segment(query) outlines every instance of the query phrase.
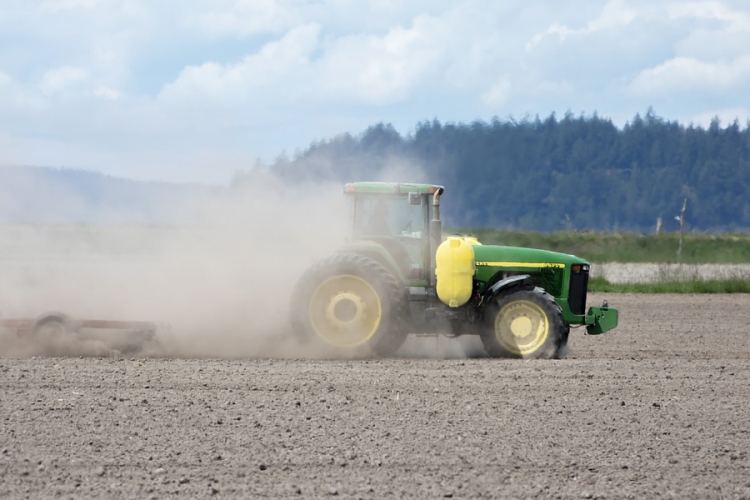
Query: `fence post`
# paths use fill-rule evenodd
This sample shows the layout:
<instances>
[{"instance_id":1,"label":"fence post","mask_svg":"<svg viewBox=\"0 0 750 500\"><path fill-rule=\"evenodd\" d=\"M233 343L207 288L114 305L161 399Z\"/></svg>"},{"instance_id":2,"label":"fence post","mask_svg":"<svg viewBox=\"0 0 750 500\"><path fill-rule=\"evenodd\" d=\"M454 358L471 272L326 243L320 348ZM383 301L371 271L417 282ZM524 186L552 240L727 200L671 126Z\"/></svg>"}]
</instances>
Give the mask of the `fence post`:
<instances>
[{"instance_id":1,"label":"fence post","mask_svg":"<svg viewBox=\"0 0 750 500\"><path fill-rule=\"evenodd\" d=\"M683 237L684 231L685 215L687 202L687 198L684 198L684 200L680 215L674 218L679 221L680 225L680 231L678 248L677 253L678 262L682 261L681 260L681 255L683 247Z\"/></svg>"}]
</instances>

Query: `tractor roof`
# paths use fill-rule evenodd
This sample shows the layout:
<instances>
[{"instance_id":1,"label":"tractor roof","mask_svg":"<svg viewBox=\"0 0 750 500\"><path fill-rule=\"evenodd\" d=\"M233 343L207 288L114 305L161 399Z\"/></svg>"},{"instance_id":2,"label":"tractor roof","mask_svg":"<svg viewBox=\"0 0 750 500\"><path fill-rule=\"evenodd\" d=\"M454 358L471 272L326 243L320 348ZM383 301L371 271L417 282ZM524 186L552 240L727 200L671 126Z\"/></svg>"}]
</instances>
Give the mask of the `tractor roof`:
<instances>
[{"instance_id":1,"label":"tractor roof","mask_svg":"<svg viewBox=\"0 0 750 500\"><path fill-rule=\"evenodd\" d=\"M354 182L345 184L344 191L347 194L362 193L407 194L413 192L424 194L432 194L440 190L441 192L444 190L443 186L430 184L406 183L382 182Z\"/></svg>"}]
</instances>

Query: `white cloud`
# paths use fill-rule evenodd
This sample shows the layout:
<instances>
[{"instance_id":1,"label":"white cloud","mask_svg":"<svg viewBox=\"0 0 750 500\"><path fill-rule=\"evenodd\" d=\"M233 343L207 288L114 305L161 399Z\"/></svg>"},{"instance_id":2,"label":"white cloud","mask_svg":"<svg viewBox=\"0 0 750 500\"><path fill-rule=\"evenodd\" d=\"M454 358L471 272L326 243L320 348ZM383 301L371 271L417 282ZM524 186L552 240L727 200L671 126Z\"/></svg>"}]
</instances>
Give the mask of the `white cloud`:
<instances>
[{"instance_id":1,"label":"white cloud","mask_svg":"<svg viewBox=\"0 0 750 500\"><path fill-rule=\"evenodd\" d=\"M511 83L506 76L500 79L485 92L481 95L481 99L484 104L491 107L498 107L506 104L511 93L512 87Z\"/></svg>"},{"instance_id":2,"label":"white cloud","mask_svg":"<svg viewBox=\"0 0 750 500\"><path fill-rule=\"evenodd\" d=\"M713 119L718 118L722 127L732 124L736 119L740 126L744 127L750 119L750 109L742 107L735 108L726 108L703 112L680 118L686 123L691 123L705 128L709 126Z\"/></svg>"},{"instance_id":3,"label":"white cloud","mask_svg":"<svg viewBox=\"0 0 750 500\"><path fill-rule=\"evenodd\" d=\"M68 66L65 66L47 71L43 76L41 81L39 87L44 94L48 95L56 93L66 88L82 82L87 79L88 73L86 69Z\"/></svg>"},{"instance_id":4,"label":"white cloud","mask_svg":"<svg viewBox=\"0 0 750 500\"><path fill-rule=\"evenodd\" d=\"M22 110L26 113L31 110L38 111L44 107L44 99L39 96L39 92L35 89L29 89L23 85L10 75L0 71L0 109L4 109L0 114L0 129L5 125L5 130L12 130L19 122L13 119L13 115L11 110ZM2 120L5 116L6 120Z\"/></svg>"},{"instance_id":5,"label":"white cloud","mask_svg":"<svg viewBox=\"0 0 750 500\"><path fill-rule=\"evenodd\" d=\"M263 89L273 94L290 86L303 86L310 83L305 74L312 53L318 45L319 27L313 24L293 29L281 39L267 44L256 54L249 55L237 63L224 65L211 62L196 66L189 66L182 70L176 80L163 88L159 95L159 100L178 103L188 103L203 99L223 104L237 101L260 100L265 96L257 92Z\"/></svg>"},{"instance_id":6,"label":"white cloud","mask_svg":"<svg viewBox=\"0 0 750 500\"><path fill-rule=\"evenodd\" d=\"M118 91L109 87L101 85L94 89L94 95L99 98L112 101L117 100L121 97L121 93Z\"/></svg>"},{"instance_id":7,"label":"white cloud","mask_svg":"<svg viewBox=\"0 0 750 500\"><path fill-rule=\"evenodd\" d=\"M563 80L553 81L541 80L537 80L532 82L526 82L526 86L525 88L529 95L534 96L543 96L547 95L560 96L569 96L575 92L575 87L571 82Z\"/></svg>"},{"instance_id":8,"label":"white cloud","mask_svg":"<svg viewBox=\"0 0 750 500\"><path fill-rule=\"evenodd\" d=\"M688 57L675 57L658 66L641 71L629 86L629 90L636 95L653 95L667 94L674 92L688 92L697 90L718 92L735 87L746 86L750 81L750 54L730 61L707 62Z\"/></svg>"},{"instance_id":9,"label":"white cloud","mask_svg":"<svg viewBox=\"0 0 750 500\"><path fill-rule=\"evenodd\" d=\"M0 15L0 30L8 42L0 46L0 130L19 138L44 136L57 156L44 162L94 168L106 163L128 175L142 159L127 153L135 148L155 159L149 168L164 165L160 178L168 178L170 167L183 179L185 158L209 158L221 150L228 159L260 156L267 160L338 133L357 132L378 121L391 122L404 133L421 120L466 121L502 116L564 114L567 110L616 117L620 124L651 106L664 117L687 120L712 110L750 109L750 7L742 0L614 0L591 2L499 2L488 0L361 0L192 0L161 2L146 0L4 0ZM97 116L95 121L70 120L83 114ZM212 167L204 175L220 177L223 170Z\"/></svg>"},{"instance_id":10,"label":"white cloud","mask_svg":"<svg viewBox=\"0 0 750 500\"><path fill-rule=\"evenodd\" d=\"M556 22L550 25L544 32L535 34L526 45L526 50L531 51L540 44L545 37L555 36L562 42L571 36L589 35L593 33L616 29L631 23L638 17L638 13L635 9L628 6L625 0L611 0L606 3L598 17L591 20L582 28L575 29Z\"/></svg>"},{"instance_id":11,"label":"white cloud","mask_svg":"<svg viewBox=\"0 0 750 500\"><path fill-rule=\"evenodd\" d=\"M103 4L107 0L49 0L42 3L41 10L55 12L79 8L92 8Z\"/></svg>"},{"instance_id":12,"label":"white cloud","mask_svg":"<svg viewBox=\"0 0 750 500\"><path fill-rule=\"evenodd\" d=\"M717 1L704 1L700 2L683 2L671 3L666 6L666 10L670 19L690 18L697 19L722 21L741 29L750 27L750 16L745 12L730 9L723 2Z\"/></svg>"},{"instance_id":13,"label":"white cloud","mask_svg":"<svg viewBox=\"0 0 750 500\"><path fill-rule=\"evenodd\" d=\"M275 33L304 22L299 16L299 10L293 2L274 0L221 0L210 2L211 10L204 12L190 12L184 19L184 24L211 36L234 36L242 38L258 34Z\"/></svg>"},{"instance_id":14,"label":"white cloud","mask_svg":"<svg viewBox=\"0 0 750 500\"><path fill-rule=\"evenodd\" d=\"M731 9L723 3L713 1L670 4L667 8L667 14L671 22L677 23L687 21L697 24L695 28L684 38L676 43L675 47L677 55L691 56L705 60L730 59L744 55L750 46L750 16L747 12Z\"/></svg>"},{"instance_id":15,"label":"white cloud","mask_svg":"<svg viewBox=\"0 0 750 500\"><path fill-rule=\"evenodd\" d=\"M375 105L397 102L408 97L413 89L427 76L435 73L444 57L443 50L448 39L446 25L431 17L420 17L408 28L397 26L381 36L373 35L354 35L335 38L321 36L321 26L312 24L295 28L276 41L269 42L256 53L245 57L237 63L221 64L211 62L183 69L175 81L165 86L159 97L166 100L193 100L197 97L223 102L233 99L254 99L262 88L272 100L283 102L325 102L345 100Z\"/></svg>"},{"instance_id":16,"label":"white cloud","mask_svg":"<svg viewBox=\"0 0 750 500\"><path fill-rule=\"evenodd\" d=\"M319 87L328 99L346 98L374 105L381 105L400 101L409 97L414 88L429 75L435 75L443 60L445 45L448 39L444 24L432 17L420 16L409 29L398 26L382 36L355 36L341 37L329 46L317 65Z\"/></svg>"}]
</instances>

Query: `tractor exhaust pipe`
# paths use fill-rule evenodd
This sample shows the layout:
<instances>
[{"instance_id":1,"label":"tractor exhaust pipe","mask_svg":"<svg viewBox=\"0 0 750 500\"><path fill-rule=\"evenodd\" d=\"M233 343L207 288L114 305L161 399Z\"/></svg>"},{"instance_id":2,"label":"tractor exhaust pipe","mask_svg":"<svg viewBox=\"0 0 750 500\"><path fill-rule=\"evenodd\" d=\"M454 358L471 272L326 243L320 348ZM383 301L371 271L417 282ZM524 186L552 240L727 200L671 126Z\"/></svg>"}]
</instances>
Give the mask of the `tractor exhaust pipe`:
<instances>
[{"instance_id":1,"label":"tractor exhaust pipe","mask_svg":"<svg viewBox=\"0 0 750 500\"><path fill-rule=\"evenodd\" d=\"M436 268L436 254L438 246L442 243L442 224L440 218L440 196L444 193L444 188L438 188L433 195L432 210L432 219L430 222L430 284L433 289L436 285L436 276L435 272Z\"/></svg>"}]
</instances>

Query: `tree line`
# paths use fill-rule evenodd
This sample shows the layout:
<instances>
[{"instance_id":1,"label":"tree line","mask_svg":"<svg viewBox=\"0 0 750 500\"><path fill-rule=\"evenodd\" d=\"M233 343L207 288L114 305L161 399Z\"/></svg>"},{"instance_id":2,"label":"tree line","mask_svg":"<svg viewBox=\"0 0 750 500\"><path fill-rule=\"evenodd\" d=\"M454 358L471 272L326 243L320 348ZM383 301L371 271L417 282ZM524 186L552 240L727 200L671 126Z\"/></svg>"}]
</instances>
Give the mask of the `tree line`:
<instances>
[{"instance_id":1,"label":"tree line","mask_svg":"<svg viewBox=\"0 0 750 500\"><path fill-rule=\"evenodd\" d=\"M281 177L296 182L327 180L343 182L363 180L423 181L446 185L445 212L447 224L465 227L490 227L539 231L576 230L653 232L658 218L662 218L665 232L679 228L674 219L687 197L687 229L702 231L747 231L750 227L750 122L743 127L736 122L723 127L716 117L707 128L665 120L649 110L645 115L637 115L620 129L605 117L566 114L561 120L554 114L542 119L476 121L472 123L441 123L436 120L419 123L412 132L402 137L390 124L376 124L357 136L346 134L313 144L290 159L283 155L267 168Z\"/></svg>"}]
</instances>

